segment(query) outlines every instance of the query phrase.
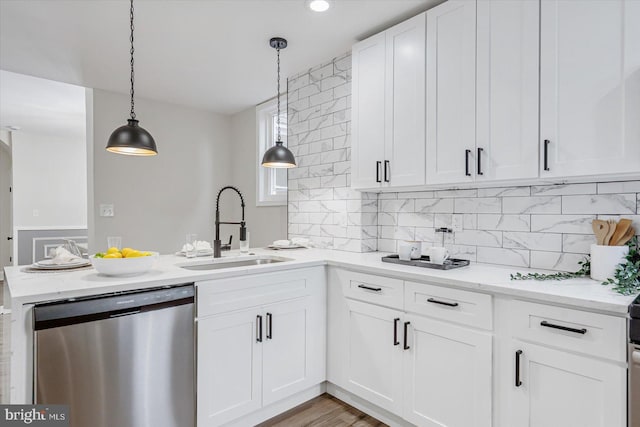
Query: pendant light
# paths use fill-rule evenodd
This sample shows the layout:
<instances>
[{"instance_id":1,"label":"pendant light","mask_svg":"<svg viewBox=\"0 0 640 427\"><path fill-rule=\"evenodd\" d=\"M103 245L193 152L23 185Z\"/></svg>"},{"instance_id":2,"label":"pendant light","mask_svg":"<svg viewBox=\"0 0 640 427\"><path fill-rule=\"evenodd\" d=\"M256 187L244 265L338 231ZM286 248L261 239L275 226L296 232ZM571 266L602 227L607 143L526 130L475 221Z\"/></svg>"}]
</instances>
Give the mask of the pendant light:
<instances>
[{"instance_id":1,"label":"pendant light","mask_svg":"<svg viewBox=\"0 0 640 427\"><path fill-rule=\"evenodd\" d=\"M291 151L283 145L281 138L280 115L280 50L287 47L287 41L283 38L275 37L270 40L270 46L276 49L277 53L277 138L274 146L268 149L265 153L262 160L262 166L270 168L291 168L296 167L295 157Z\"/></svg>"},{"instance_id":2,"label":"pendant light","mask_svg":"<svg viewBox=\"0 0 640 427\"><path fill-rule=\"evenodd\" d=\"M130 77L131 89L130 87L131 103L130 117L127 121L127 124L116 129L111 135L106 146L106 150L113 153L138 156L150 156L158 154L155 142L150 133L143 128L139 126L134 109L134 13L133 0L130 0Z\"/></svg>"}]
</instances>

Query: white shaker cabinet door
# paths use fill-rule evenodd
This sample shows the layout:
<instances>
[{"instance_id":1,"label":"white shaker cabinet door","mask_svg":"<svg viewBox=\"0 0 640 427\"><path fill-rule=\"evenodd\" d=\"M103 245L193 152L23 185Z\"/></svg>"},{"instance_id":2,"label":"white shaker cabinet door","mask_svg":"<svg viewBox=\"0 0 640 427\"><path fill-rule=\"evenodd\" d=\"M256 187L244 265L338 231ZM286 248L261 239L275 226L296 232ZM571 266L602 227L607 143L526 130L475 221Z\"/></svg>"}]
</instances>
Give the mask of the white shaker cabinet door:
<instances>
[{"instance_id":1,"label":"white shaker cabinet door","mask_svg":"<svg viewBox=\"0 0 640 427\"><path fill-rule=\"evenodd\" d=\"M346 377L345 388L356 395L397 415L402 415L402 345L401 341L402 333L402 312L358 301L348 300L348 311L347 324L343 326L348 329L348 339Z\"/></svg>"},{"instance_id":2,"label":"white shaker cabinet door","mask_svg":"<svg viewBox=\"0 0 640 427\"><path fill-rule=\"evenodd\" d=\"M514 341L512 345L511 384L508 425L523 427L547 427L551 426L574 427L626 427L626 369L613 363L518 341Z\"/></svg>"},{"instance_id":3,"label":"white shaker cabinet door","mask_svg":"<svg viewBox=\"0 0 640 427\"><path fill-rule=\"evenodd\" d=\"M262 346L260 342L260 310L252 309L232 313L213 316L197 322L197 422L198 427L218 426L261 408L262 384Z\"/></svg>"},{"instance_id":4,"label":"white shaker cabinet door","mask_svg":"<svg viewBox=\"0 0 640 427\"><path fill-rule=\"evenodd\" d=\"M476 2L465 0L450 0L427 11L426 110L426 154L427 184L455 183L472 181L474 176L475 146L475 96L476 62Z\"/></svg>"},{"instance_id":5,"label":"white shaker cabinet door","mask_svg":"<svg viewBox=\"0 0 640 427\"><path fill-rule=\"evenodd\" d=\"M379 187L382 183L385 137L385 94L386 72L386 33L380 33L353 46L352 55L352 171L351 179L353 188L366 188Z\"/></svg>"},{"instance_id":6,"label":"white shaker cabinet door","mask_svg":"<svg viewBox=\"0 0 640 427\"><path fill-rule=\"evenodd\" d=\"M417 426L439 427L490 427L492 420L492 365L492 337L490 333L474 331L470 329L413 315L407 315L404 320L409 322L408 331L409 337L404 356L404 418Z\"/></svg>"},{"instance_id":7,"label":"white shaker cabinet door","mask_svg":"<svg viewBox=\"0 0 640 427\"><path fill-rule=\"evenodd\" d=\"M603 174L640 172L640 24L640 3L636 0L541 0L541 130L540 135L541 177L584 176Z\"/></svg>"},{"instance_id":8,"label":"white shaker cabinet door","mask_svg":"<svg viewBox=\"0 0 640 427\"><path fill-rule=\"evenodd\" d=\"M423 13L391 28L387 32L387 76L391 81L386 84L387 112L385 159L383 178L384 184L393 187L425 184L425 38L426 14Z\"/></svg>"},{"instance_id":9,"label":"white shaker cabinet door","mask_svg":"<svg viewBox=\"0 0 640 427\"><path fill-rule=\"evenodd\" d=\"M263 405L266 406L281 399L302 391L325 380L325 322L324 307L321 303L314 304L314 298L308 297L286 302L265 306L263 311L265 324L263 347Z\"/></svg>"},{"instance_id":10,"label":"white shaker cabinet door","mask_svg":"<svg viewBox=\"0 0 640 427\"><path fill-rule=\"evenodd\" d=\"M477 181L538 178L539 92L539 16L540 0L477 0L477 98L476 177Z\"/></svg>"}]
</instances>

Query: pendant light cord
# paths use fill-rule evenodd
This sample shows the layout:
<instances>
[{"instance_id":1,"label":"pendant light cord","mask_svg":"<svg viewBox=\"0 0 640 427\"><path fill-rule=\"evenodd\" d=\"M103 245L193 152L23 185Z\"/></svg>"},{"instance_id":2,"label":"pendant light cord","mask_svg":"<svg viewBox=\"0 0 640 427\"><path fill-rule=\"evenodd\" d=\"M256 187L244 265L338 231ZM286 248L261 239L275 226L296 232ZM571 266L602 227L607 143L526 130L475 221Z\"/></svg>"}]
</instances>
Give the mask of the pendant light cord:
<instances>
[{"instance_id":1,"label":"pendant light cord","mask_svg":"<svg viewBox=\"0 0 640 427\"><path fill-rule=\"evenodd\" d=\"M277 48L277 105L277 142L281 142L281 113L280 108L281 110L280 97L280 48Z\"/></svg>"},{"instance_id":2,"label":"pendant light cord","mask_svg":"<svg viewBox=\"0 0 640 427\"><path fill-rule=\"evenodd\" d=\"M130 68L131 66L130 75L130 79L131 87L130 91L131 99L131 106L130 117L135 120L136 116L134 109L134 11L133 0L130 0L130 42L131 46L130 51Z\"/></svg>"}]
</instances>

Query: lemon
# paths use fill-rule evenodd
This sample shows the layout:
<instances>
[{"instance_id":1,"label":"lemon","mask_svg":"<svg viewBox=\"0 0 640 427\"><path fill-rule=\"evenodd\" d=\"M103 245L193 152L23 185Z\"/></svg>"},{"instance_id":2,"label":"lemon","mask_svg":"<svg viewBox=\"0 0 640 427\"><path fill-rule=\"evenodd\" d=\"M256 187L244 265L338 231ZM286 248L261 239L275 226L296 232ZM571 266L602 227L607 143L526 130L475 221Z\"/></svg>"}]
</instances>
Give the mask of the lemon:
<instances>
[{"instance_id":1,"label":"lemon","mask_svg":"<svg viewBox=\"0 0 640 427\"><path fill-rule=\"evenodd\" d=\"M144 256L141 251L135 250L131 250L130 252L129 250L125 256L125 257L130 258L140 257Z\"/></svg>"},{"instance_id":2,"label":"lemon","mask_svg":"<svg viewBox=\"0 0 640 427\"><path fill-rule=\"evenodd\" d=\"M119 249L115 247L110 247L107 251L106 253L109 254L120 253Z\"/></svg>"},{"instance_id":3,"label":"lemon","mask_svg":"<svg viewBox=\"0 0 640 427\"><path fill-rule=\"evenodd\" d=\"M107 259L111 259L122 258L123 257L121 253L119 252L111 252L113 253L107 253L103 258Z\"/></svg>"},{"instance_id":4,"label":"lemon","mask_svg":"<svg viewBox=\"0 0 640 427\"><path fill-rule=\"evenodd\" d=\"M142 251L143 256L151 256L152 254L152 253L148 251L144 251L143 253Z\"/></svg>"}]
</instances>

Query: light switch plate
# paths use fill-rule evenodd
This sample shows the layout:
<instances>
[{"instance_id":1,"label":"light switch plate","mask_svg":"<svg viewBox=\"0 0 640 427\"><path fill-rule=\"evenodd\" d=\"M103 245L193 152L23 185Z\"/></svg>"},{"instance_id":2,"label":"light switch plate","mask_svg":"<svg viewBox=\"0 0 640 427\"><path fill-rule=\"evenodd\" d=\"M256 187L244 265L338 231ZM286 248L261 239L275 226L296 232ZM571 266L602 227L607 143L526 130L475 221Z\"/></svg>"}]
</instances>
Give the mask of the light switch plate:
<instances>
[{"instance_id":1,"label":"light switch plate","mask_svg":"<svg viewBox=\"0 0 640 427\"><path fill-rule=\"evenodd\" d=\"M100 216L103 217L113 217L114 215L114 205L112 204L100 204L99 208Z\"/></svg>"},{"instance_id":2,"label":"light switch plate","mask_svg":"<svg viewBox=\"0 0 640 427\"><path fill-rule=\"evenodd\" d=\"M454 232L461 232L463 231L463 227L464 217L462 214L454 214L452 217L452 227L451 227Z\"/></svg>"}]
</instances>

